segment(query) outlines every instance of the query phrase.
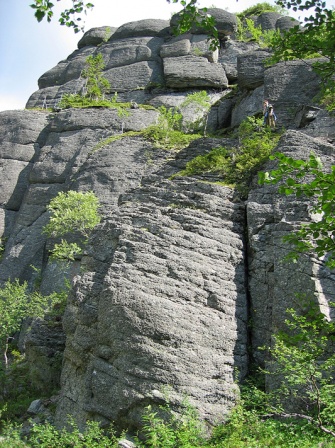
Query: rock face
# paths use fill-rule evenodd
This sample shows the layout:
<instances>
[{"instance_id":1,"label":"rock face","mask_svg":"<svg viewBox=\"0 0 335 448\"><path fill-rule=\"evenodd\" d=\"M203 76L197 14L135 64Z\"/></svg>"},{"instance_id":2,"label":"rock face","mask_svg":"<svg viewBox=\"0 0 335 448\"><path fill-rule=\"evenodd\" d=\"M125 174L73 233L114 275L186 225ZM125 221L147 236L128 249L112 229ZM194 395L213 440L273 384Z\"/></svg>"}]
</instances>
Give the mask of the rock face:
<instances>
[{"instance_id":1,"label":"rock face","mask_svg":"<svg viewBox=\"0 0 335 448\"><path fill-rule=\"evenodd\" d=\"M140 135L126 135L125 131L140 131L158 122L159 112L151 106L179 107L185 128L203 119L211 132L238 126L246 117L260 115L264 97L275 103L278 127L287 126L277 149L294 157L305 158L312 151L320 157L326 168L334 163L335 118L311 103L319 88L319 81L312 68L312 61L282 63L266 69L263 63L269 54L255 44L226 39L235 32L234 16L215 10L224 38L220 52L211 50L202 29L174 38L167 22L150 20L128 23L117 29L106 27L89 31L79 42L79 49L39 78L39 90L28 99L27 107L55 105L63 94L78 92L83 84L80 74L89 55L102 53L106 64L105 75L111 81L111 96L116 90L122 102L132 100L152 107L130 109L122 116L112 109L72 109L51 113L31 110L0 113L0 235L6 246L0 265L0 282L17 278L28 281L32 288L40 269L41 293L48 294L62 288L64 276L73 283L63 321L63 331L59 322L35 322L23 342L32 365L31 375L42 394L62 383L56 421L62 427L67 417L71 413L82 428L88 418L134 430L139 427L143 408L149 404L155 407L164 402L164 390L168 389L169 400L176 412L185 394L209 425L223 420L236 401L235 369L244 378L253 363L265 363L259 346L269 342L274 329L282 325L294 292L303 292L315 299L324 313L331 317L328 302L333 299L334 277L319 260L306 258L300 265L284 265L281 260L288 251L281 238L301 223L310 220L309 202L278 196L274 187L259 187L255 178L247 200L241 200L233 189L215 183L223 178L208 175L189 177L176 176L194 156L210 152L211 148L231 145L229 137L201 138L179 152L158 149ZM70 190L93 190L100 200L103 219L92 233L85 255L69 265L53 262L47 257L52 243L41 231L48 220L46 206L59 192ZM190 94L203 90L208 94L210 109L194 104L184 105ZM262 27L274 29L282 18L272 14L259 19ZM272 161L264 169L272 169ZM62 373L59 367L63 356Z\"/></svg>"},{"instance_id":2,"label":"rock face","mask_svg":"<svg viewBox=\"0 0 335 448\"><path fill-rule=\"evenodd\" d=\"M249 272L249 288L251 304L251 317L253 322L252 341L255 359L258 364L264 363L264 353L257 348L270 343L271 334L274 328L282 328L286 309L293 306L295 302L303 297L310 300L315 299L319 305L321 311L329 318L334 318L328 304L334 299L334 274L328 271L319 259L309 258L303 258L296 264L282 261L289 252L289 246L282 241L283 236L298 228L300 223L311 219L309 201L278 195L274 186L254 188L249 195L247 205L248 239L251 256L248 266ZM304 159L312 152L319 156L324 166L328 167L334 164L335 157L334 146L328 143L323 143L318 139L312 138L298 131L288 131L281 140L277 149L290 157ZM273 169L273 162L269 162L265 169Z\"/></svg>"},{"instance_id":3,"label":"rock face","mask_svg":"<svg viewBox=\"0 0 335 448\"><path fill-rule=\"evenodd\" d=\"M161 176L146 179L143 187L121 196L119 210L112 218L105 221L92 239L89 257L84 263L87 272L77 280L74 293L64 318L64 326L68 339L63 372L63 398L58 411L58 418L63 421L64 412L69 412L84 421L97 413L128 428L139 425L141 412L147 403L160 404L162 400L161 385L172 388L170 398L176 409L184 392L208 422L213 423L218 415L224 415L235 402L234 365L244 376L247 370L247 326L243 232L244 205L232 203L232 190L189 181L163 183Z\"/></svg>"}]
</instances>

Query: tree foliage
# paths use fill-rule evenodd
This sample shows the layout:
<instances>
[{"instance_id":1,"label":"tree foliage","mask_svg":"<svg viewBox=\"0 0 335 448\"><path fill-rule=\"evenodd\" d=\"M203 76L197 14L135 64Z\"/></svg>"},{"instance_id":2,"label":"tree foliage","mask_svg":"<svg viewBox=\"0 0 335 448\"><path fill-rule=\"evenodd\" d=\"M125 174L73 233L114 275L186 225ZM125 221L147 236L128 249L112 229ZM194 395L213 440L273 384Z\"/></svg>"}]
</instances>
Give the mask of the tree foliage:
<instances>
[{"instance_id":1,"label":"tree foliage","mask_svg":"<svg viewBox=\"0 0 335 448\"><path fill-rule=\"evenodd\" d=\"M47 207L48 210L51 214L49 222L44 228L44 232L51 237L56 237L63 236L69 233L79 232L88 238L89 231L100 222L100 218L98 212L99 201L93 192L78 192L71 190L67 192L60 192L56 197L52 199Z\"/></svg>"},{"instance_id":2,"label":"tree foliage","mask_svg":"<svg viewBox=\"0 0 335 448\"><path fill-rule=\"evenodd\" d=\"M78 233L85 238L85 243L91 231L100 221L100 216L98 212L99 203L98 199L92 191L84 192L77 192L71 190L67 192L61 192L54 198L50 202L47 208L50 213L50 219L48 224L44 227L43 232L50 237L61 237L73 233ZM75 243L70 243L66 240L62 240L61 243L55 245L52 255L56 258L73 260L75 255L82 252L82 247Z\"/></svg>"},{"instance_id":3,"label":"tree foliage","mask_svg":"<svg viewBox=\"0 0 335 448\"><path fill-rule=\"evenodd\" d=\"M8 359L7 355L9 342L16 332L20 330L23 320L28 317L41 317L45 315L60 298L56 293L49 296L43 296L37 292L29 293L27 282L20 284L17 278L14 282L8 281L4 285L0 290L0 314L1 318L0 325L0 346L4 356L5 365L8 366Z\"/></svg>"},{"instance_id":4,"label":"tree foliage","mask_svg":"<svg viewBox=\"0 0 335 448\"><path fill-rule=\"evenodd\" d=\"M268 366L267 374L276 376L279 386L271 392L271 407L274 415L285 417L294 417L307 420L324 432L335 437L335 387L334 383L335 365L334 343L335 323L327 320L324 314L320 312L318 305L310 301L303 301L299 306L298 311L292 308L288 310L289 318L285 321L287 330L278 332L274 337L274 345L270 348L271 360ZM299 412L291 413L286 413L284 407L294 402L294 407Z\"/></svg>"},{"instance_id":5,"label":"tree foliage","mask_svg":"<svg viewBox=\"0 0 335 448\"><path fill-rule=\"evenodd\" d=\"M103 75L103 71L105 67L103 56L100 52L96 56L92 55L86 59L86 65L83 71L81 76L87 80L86 87L87 91L86 96L90 99L98 100L102 99L110 87L110 83Z\"/></svg>"},{"instance_id":6,"label":"tree foliage","mask_svg":"<svg viewBox=\"0 0 335 448\"><path fill-rule=\"evenodd\" d=\"M333 8L327 8L326 1L320 0L276 0L276 4L284 8L305 12L312 9L313 13L304 19L304 26L295 26L288 31L273 39L272 46L274 53L271 61L276 62L283 60L302 59L308 57L317 57L322 58L315 62L314 68L321 78L325 90L331 88L334 92L334 81L331 79L335 72L335 49L334 45L335 37L335 13Z\"/></svg>"},{"instance_id":7,"label":"tree foliage","mask_svg":"<svg viewBox=\"0 0 335 448\"><path fill-rule=\"evenodd\" d=\"M262 126L262 119L257 119L253 117L248 117L239 127L237 134L237 145L231 148L221 147L213 148L209 153L198 156L188 162L185 169L179 174L186 175L192 175L208 173L216 173L222 177L222 182L227 185L236 185L242 196L246 195L252 178L259 169L262 164L268 159L281 136L272 132L270 128Z\"/></svg>"},{"instance_id":8,"label":"tree foliage","mask_svg":"<svg viewBox=\"0 0 335 448\"><path fill-rule=\"evenodd\" d=\"M87 3L81 0L72 0L72 7L61 12L59 23L62 25L73 28L76 33L83 31L83 27L81 24L82 19L81 15L86 14L88 10L92 9L94 6L92 3L88 2ZM33 0L34 2L30 5L35 11L35 16L39 23L45 18L49 22L51 21L54 15L54 5L51 1L47 0Z\"/></svg>"}]
</instances>

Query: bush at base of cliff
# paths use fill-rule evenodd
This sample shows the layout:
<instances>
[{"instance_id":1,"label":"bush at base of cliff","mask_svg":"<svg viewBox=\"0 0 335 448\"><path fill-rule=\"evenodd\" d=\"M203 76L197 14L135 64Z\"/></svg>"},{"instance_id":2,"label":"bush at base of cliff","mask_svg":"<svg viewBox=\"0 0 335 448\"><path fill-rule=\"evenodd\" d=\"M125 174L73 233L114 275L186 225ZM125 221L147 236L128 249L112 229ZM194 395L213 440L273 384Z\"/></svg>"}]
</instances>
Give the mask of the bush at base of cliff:
<instances>
[{"instance_id":1,"label":"bush at base of cliff","mask_svg":"<svg viewBox=\"0 0 335 448\"><path fill-rule=\"evenodd\" d=\"M14 425L8 424L3 431L2 441L0 435L0 446L6 448L19 448L23 447L38 448L92 448L118 448L118 440L112 430L106 431L101 429L98 422L88 422L84 431L80 432L76 424L70 419L69 424L70 428L69 432L67 429L58 430L49 423L42 425L33 425L28 438L24 437L25 441L20 438L20 428Z\"/></svg>"},{"instance_id":2,"label":"bush at base of cliff","mask_svg":"<svg viewBox=\"0 0 335 448\"><path fill-rule=\"evenodd\" d=\"M29 366L25 360L24 356L20 355L18 351L12 349L11 354L11 363L8 369L0 369L0 408L3 418L14 421L19 420L26 412L30 404L38 395L36 391L33 387L29 375ZM2 422L0 422L0 427L2 426ZM0 445L2 447L1 442Z\"/></svg>"},{"instance_id":3,"label":"bush at base of cliff","mask_svg":"<svg viewBox=\"0 0 335 448\"><path fill-rule=\"evenodd\" d=\"M317 431L311 424L305 422L298 422L294 419L283 421L272 419L263 419L253 410L241 402L233 411L227 423L219 426L215 428L211 439L208 448L267 448L314 448L318 447L327 448L335 447L333 440Z\"/></svg>"},{"instance_id":4,"label":"bush at base of cliff","mask_svg":"<svg viewBox=\"0 0 335 448\"><path fill-rule=\"evenodd\" d=\"M264 419L260 417L259 410L252 409L252 401L247 401L254 392L250 391L246 401L242 400L233 410L227 422L214 428L210 440L204 436L203 425L199 420L196 411L191 407L185 409L179 421L174 417L168 407L164 407L165 415L170 414L170 419L164 420L148 406L143 421L146 441L137 439L135 444L137 448L270 448L334 448L334 442L327 436L319 432L314 426L307 422L298 422L294 419L285 422L274 419ZM20 437L20 427L7 423L0 435L0 447L5 448L71 448L115 448L120 446L118 442L124 439L123 435L117 438L113 431L103 431L97 422L88 422L85 431L80 432L75 424L70 420L70 432L64 429L60 431L48 423L33 426L30 437Z\"/></svg>"}]
</instances>

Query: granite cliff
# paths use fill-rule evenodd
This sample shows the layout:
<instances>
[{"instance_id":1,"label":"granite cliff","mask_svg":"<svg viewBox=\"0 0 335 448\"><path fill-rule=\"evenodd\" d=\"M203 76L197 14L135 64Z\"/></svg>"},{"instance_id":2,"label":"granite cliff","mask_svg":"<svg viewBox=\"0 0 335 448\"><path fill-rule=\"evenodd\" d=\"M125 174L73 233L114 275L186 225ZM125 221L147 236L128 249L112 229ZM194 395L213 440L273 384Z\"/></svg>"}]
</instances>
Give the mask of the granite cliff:
<instances>
[{"instance_id":1,"label":"granite cliff","mask_svg":"<svg viewBox=\"0 0 335 448\"><path fill-rule=\"evenodd\" d=\"M117 29L106 27L88 31L78 43L78 50L39 78L39 90L31 95L24 111L0 112L0 235L6 245L0 266L0 282L17 278L33 284L40 269L41 292L47 294L61 287L64 275L73 282L62 324L51 326L41 321L34 322L23 341L31 367L31 376L42 395L61 385L56 418L58 425L64 424L69 413L82 425L88 419L97 419L106 424L113 420L121 427L138 428L142 408L164 402L163 388L168 387L171 404L176 409L186 394L205 420L212 424L223 419L236 399L235 373L244 378L252 365L264 362L259 346L270 341L274 329L280 327L294 293L302 292L314 297L324 312L329 314L328 302L334 299L334 275L317 259L311 258L294 265L281 262L288 250L281 238L302 222L311 219L308 202L278 195L274 186L258 186L255 178L246 201L237 198L234 189L214 183L223 179L217 176L171 177L185 167L186 162L218 145L229 145L229 139L221 136L200 138L179 152L158 149L141 136L128 136L97 147L98 143L114 135L143 129L158 121L156 106L179 107L190 93L205 89L212 102L208 115L208 130L213 133L238 126L246 117L259 114L263 98L268 98L275 104L279 127L286 127L276 149L297 158L305 158L312 151L319 156L326 167L334 164L335 118L312 103L321 86L310 61L293 61L266 68L264 62L270 53L253 42L246 43L235 40L236 16L213 8L222 41L221 50L211 51L206 35L196 29L186 35L172 37L169 21L150 20L128 23ZM85 255L69 265L51 261L48 256L51 243L41 231L48 220L46 205L58 192L70 190L93 190L100 200L103 219L92 233ZM57 104L64 94L80 92L84 84L81 74L87 56L103 53L106 65L104 74L111 83L111 97L117 91L119 100L155 106L151 109L130 109L128 115L120 117L115 109L72 109L57 111ZM292 22L276 13L266 13L254 20L265 29L285 29ZM181 109L185 125L208 113L192 105ZM46 106L56 108L54 113L36 109Z\"/></svg>"}]
</instances>

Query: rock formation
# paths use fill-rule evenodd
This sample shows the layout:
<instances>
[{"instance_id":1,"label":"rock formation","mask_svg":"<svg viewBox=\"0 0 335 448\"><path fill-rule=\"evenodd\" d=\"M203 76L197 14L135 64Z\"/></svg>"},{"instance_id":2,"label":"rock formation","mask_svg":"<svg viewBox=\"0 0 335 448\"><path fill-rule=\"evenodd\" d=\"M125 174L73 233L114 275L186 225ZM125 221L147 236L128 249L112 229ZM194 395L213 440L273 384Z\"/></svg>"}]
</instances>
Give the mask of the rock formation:
<instances>
[{"instance_id":1,"label":"rock formation","mask_svg":"<svg viewBox=\"0 0 335 448\"><path fill-rule=\"evenodd\" d=\"M247 116L259 114L264 96L275 103L279 126L287 129L278 146L278 150L296 157L307 157L312 149L328 167L334 162L335 119L313 105L312 100L319 90L319 81L312 68L312 61L281 63L266 69L264 62L270 53L253 43L238 42L234 38L237 17L224 11L212 10L218 17L222 48L213 52L203 31L195 29L183 36L172 37L169 21L150 20L128 23L117 29L105 27L88 31L79 42L77 51L39 78L39 90L29 97L26 111L0 112L0 159L1 163L0 234L6 245L0 268L0 281L18 278L33 284L39 268L41 275L41 291L47 294L60 287L65 274L73 283L63 321L66 341L59 325L53 333L36 322L26 340L27 356L35 363L31 373L44 394L48 383L56 384L59 378L55 360L64 352L61 380L61 395L57 411L57 424L65 424L67 414L72 414L81 427L87 419L97 419L106 424L113 420L121 427L137 429L143 409L147 404L157 405L164 401L164 388L168 388L171 404L176 411L185 393L209 425L222 420L234 404L236 397L235 374L243 379L252 364L264 362L259 346L269 342L273 330L281 325L294 293L303 292L315 298L324 312L329 313L328 302L333 299L334 276L318 259L307 259L296 265L281 262L288 249L280 238L302 222L310 219L308 202L279 196L274 187L253 185L246 201L238 200L233 189L215 183L220 177L171 177L185 167L188 160L230 142L222 137L198 139L179 153L158 149L141 136L128 136L103 145L97 145L109 137L131 130L139 131L158 121L158 110L129 109L129 116L121 117L112 109L71 109L50 113L32 108L56 106L64 93L78 93L83 85L81 73L88 55L103 54L106 65L104 74L111 83L111 97L116 91L120 100L155 106L180 106L189 93L206 89L212 104L208 117L208 127L212 132L239 125ZM100 200L103 219L93 232L84 256L69 266L48 260L50 242L41 230L49 218L45 208L57 192L70 190L93 190ZM256 18L264 29L289 26L286 18L274 14ZM182 110L186 123L200 112L196 107Z\"/></svg>"}]
</instances>

